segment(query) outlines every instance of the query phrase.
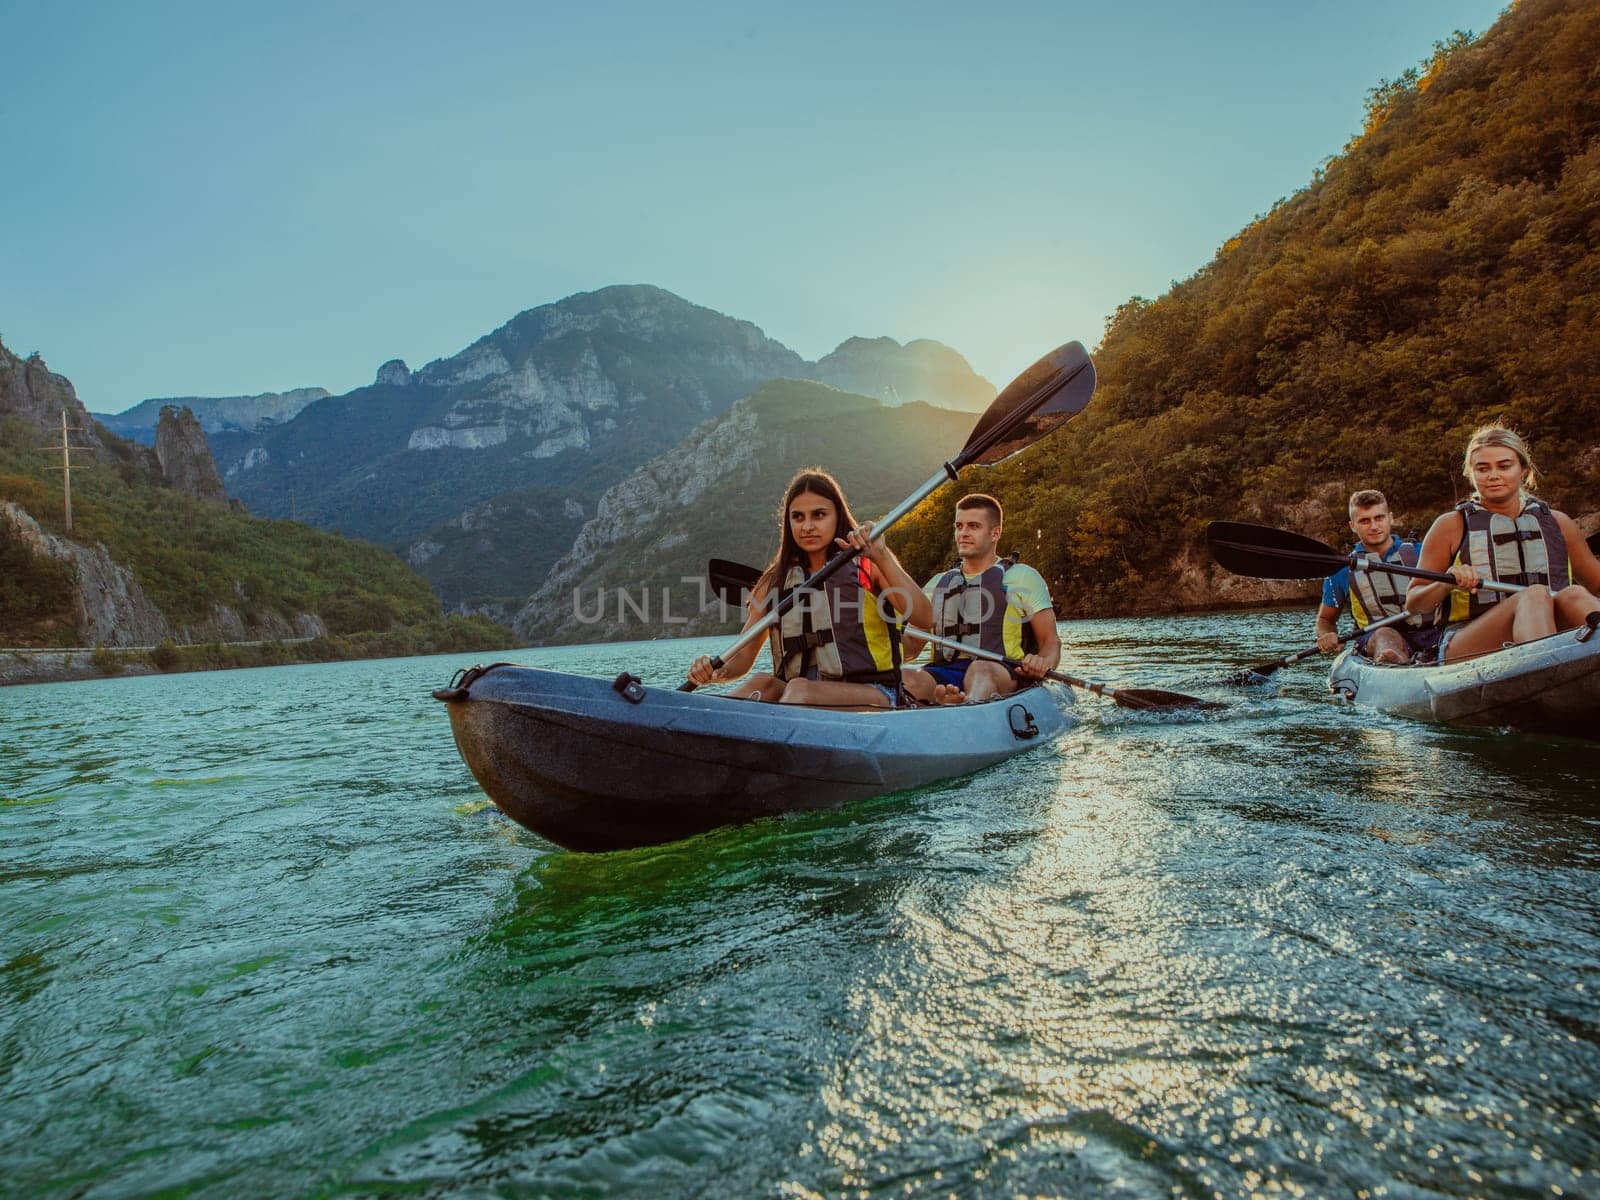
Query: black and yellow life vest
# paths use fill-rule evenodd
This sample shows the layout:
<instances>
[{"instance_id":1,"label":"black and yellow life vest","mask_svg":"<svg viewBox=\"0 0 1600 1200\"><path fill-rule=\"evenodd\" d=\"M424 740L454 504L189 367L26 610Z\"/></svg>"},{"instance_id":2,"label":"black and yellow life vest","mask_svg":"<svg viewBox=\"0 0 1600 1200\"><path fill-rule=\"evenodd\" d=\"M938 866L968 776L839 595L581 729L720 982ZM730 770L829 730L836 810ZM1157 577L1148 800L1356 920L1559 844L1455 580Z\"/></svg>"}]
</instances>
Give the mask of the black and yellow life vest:
<instances>
[{"instance_id":1,"label":"black and yellow life vest","mask_svg":"<svg viewBox=\"0 0 1600 1200\"><path fill-rule=\"evenodd\" d=\"M776 677L786 680L802 677L814 666L820 680L873 683L900 687L901 629L899 622L886 618L877 595L872 589L869 563L859 558L853 567L845 567L828 578L820 589L801 590L793 606L782 615L770 636ZM782 604L807 578L806 572L799 566L791 568L777 592L775 603Z\"/></svg>"},{"instance_id":2,"label":"black and yellow life vest","mask_svg":"<svg viewBox=\"0 0 1600 1200\"><path fill-rule=\"evenodd\" d=\"M1527 495L1520 513L1514 518L1494 513L1472 498L1455 506L1464 519L1464 532L1453 563L1472 566L1482 577L1523 586L1544 585L1557 592L1571 583L1571 571L1565 538L1549 504ZM1451 592L1448 619L1452 623L1470 620L1489 610L1505 594L1485 589L1469 592L1458 589Z\"/></svg>"},{"instance_id":3,"label":"black and yellow life vest","mask_svg":"<svg viewBox=\"0 0 1600 1200\"><path fill-rule=\"evenodd\" d=\"M1005 573L1017 560L1008 557L1000 559L975 578L966 578L960 561L936 581L933 599L934 632L940 636L1014 659L1037 652L1037 641L1029 621L1006 623L1007 599L1003 584ZM966 656L941 646L933 646L933 661L947 663Z\"/></svg>"},{"instance_id":4,"label":"black and yellow life vest","mask_svg":"<svg viewBox=\"0 0 1600 1200\"><path fill-rule=\"evenodd\" d=\"M1374 621L1404 612L1408 577L1377 570L1367 571L1351 566L1349 576L1352 616L1358 628L1365 628ZM1418 561L1418 545L1400 539L1397 552L1392 558L1366 553L1361 556L1376 561L1390 561L1414 568ZM1436 622L1440 609L1424 614L1414 614L1401 624L1415 629Z\"/></svg>"}]
</instances>

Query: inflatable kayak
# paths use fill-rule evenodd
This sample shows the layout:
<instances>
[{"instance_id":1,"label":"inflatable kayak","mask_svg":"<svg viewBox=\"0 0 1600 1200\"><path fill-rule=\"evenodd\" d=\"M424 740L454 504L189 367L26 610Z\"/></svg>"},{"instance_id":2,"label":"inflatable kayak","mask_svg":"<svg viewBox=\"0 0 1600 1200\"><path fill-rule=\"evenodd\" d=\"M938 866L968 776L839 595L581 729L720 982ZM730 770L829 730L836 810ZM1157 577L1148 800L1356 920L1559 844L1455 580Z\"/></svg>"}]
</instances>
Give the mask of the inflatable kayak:
<instances>
[{"instance_id":1,"label":"inflatable kayak","mask_svg":"<svg viewBox=\"0 0 1600 1200\"><path fill-rule=\"evenodd\" d=\"M508 664L474 668L432 694L447 705L458 750L484 791L513 820L559 845L575 850L598 851L644 846L687 837L716 827L792 811L824 808L966 775L1048 743L1074 722L1071 693L1051 685L1036 686L988 703L891 711L844 711L760 703L644 686L630 675L604 680Z\"/></svg>"},{"instance_id":2,"label":"inflatable kayak","mask_svg":"<svg viewBox=\"0 0 1600 1200\"><path fill-rule=\"evenodd\" d=\"M1406 717L1455 725L1492 726L1600 740L1600 637L1586 627L1442 665L1378 665L1347 648L1334 663L1330 675L1330 689L1348 701L1371 706Z\"/></svg>"}]
</instances>

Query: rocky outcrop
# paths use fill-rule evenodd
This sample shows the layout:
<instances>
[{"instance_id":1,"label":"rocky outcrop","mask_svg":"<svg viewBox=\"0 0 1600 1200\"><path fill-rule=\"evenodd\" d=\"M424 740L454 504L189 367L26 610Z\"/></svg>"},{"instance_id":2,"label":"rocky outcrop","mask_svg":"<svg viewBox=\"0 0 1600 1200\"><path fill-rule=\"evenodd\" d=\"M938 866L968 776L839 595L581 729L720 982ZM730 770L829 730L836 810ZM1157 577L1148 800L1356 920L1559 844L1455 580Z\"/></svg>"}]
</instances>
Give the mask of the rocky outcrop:
<instances>
[{"instance_id":1,"label":"rocky outcrop","mask_svg":"<svg viewBox=\"0 0 1600 1200\"><path fill-rule=\"evenodd\" d=\"M413 375L404 360L396 358L386 361L378 369L375 379L375 386L406 387L413 383Z\"/></svg>"},{"instance_id":2,"label":"rocky outcrop","mask_svg":"<svg viewBox=\"0 0 1600 1200\"><path fill-rule=\"evenodd\" d=\"M228 499L206 439L199 422L190 409L168 406L162 409L156 430L155 449L163 477L174 489L197 499L224 504Z\"/></svg>"},{"instance_id":3,"label":"rocky outcrop","mask_svg":"<svg viewBox=\"0 0 1600 1200\"><path fill-rule=\"evenodd\" d=\"M154 645L174 635L172 626L127 569L116 563L103 546L87 547L46 532L20 505L0 501L0 520L8 525L11 535L38 557L47 557L69 564L75 575L75 620L80 640L89 645L125 646Z\"/></svg>"},{"instance_id":4,"label":"rocky outcrop","mask_svg":"<svg viewBox=\"0 0 1600 1200\"><path fill-rule=\"evenodd\" d=\"M62 414L66 414L70 444L86 448L100 462L114 462L115 457L99 435L92 417L76 395L73 385L67 378L50 371L44 360L36 354L23 359L0 344L0 414L19 417L37 427L50 442L60 441Z\"/></svg>"}]
</instances>

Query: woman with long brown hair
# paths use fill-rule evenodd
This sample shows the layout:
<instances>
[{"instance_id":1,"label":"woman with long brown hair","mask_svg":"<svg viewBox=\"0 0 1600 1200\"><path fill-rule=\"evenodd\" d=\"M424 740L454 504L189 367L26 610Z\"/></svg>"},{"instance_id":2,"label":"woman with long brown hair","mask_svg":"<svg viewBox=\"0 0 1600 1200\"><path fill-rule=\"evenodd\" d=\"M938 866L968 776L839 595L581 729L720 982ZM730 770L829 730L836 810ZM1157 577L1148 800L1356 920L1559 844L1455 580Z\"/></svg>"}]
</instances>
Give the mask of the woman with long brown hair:
<instances>
[{"instance_id":1,"label":"woman with long brown hair","mask_svg":"<svg viewBox=\"0 0 1600 1200\"><path fill-rule=\"evenodd\" d=\"M1475 489L1472 497L1436 519L1424 541L1417 565L1427 570L1449 572L1455 583L1412 581L1406 593L1406 609L1420 614L1448 602L1437 658L1442 663L1496 650L1506 644L1526 642L1588 623L1600 623L1600 563L1572 519L1530 494L1538 475L1529 448L1519 435L1499 424L1489 424L1471 434L1462 470ZM1479 587L1486 580L1522 585L1521 592L1503 593Z\"/></svg>"},{"instance_id":2,"label":"woman with long brown hair","mask_svg":"<svg viewBox=\"0 0 1600 1200\"><path fill-rule=\"evenodd\" d=\"M857 525L837 480L818 467L798 471L787 488L779 516L779 547L751 593L744 627L748 629L841 549L854 548L861 557L841 568L816 589L804 591L771 632L773 673L757 675L732 693L738 697L795 704L871 708L894 707L900 698L900 626L907 621L926 628L932 617L931 603L881 538L873 539L871 524ZM696 686L739 678L749 671L760 649L754 642L714 670L709 655L696 659L687 675Z\"/></svg>"}]
</instances>

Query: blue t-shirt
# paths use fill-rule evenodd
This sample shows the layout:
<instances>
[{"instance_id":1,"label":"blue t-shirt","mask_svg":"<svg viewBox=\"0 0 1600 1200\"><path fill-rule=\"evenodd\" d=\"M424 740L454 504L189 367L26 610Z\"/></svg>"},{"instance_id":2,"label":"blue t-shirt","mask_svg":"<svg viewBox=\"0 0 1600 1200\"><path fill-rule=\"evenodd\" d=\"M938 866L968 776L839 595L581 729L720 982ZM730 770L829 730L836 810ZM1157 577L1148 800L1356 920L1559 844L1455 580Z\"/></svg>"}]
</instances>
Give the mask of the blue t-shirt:
<instances>
[{"instance_id":1,"label":"blue t-shirt","mask_svg":"<svg viewBox=\"0 0 1600 1200\"><path fill-rule=\"evenodd\" d=\"M1350 604L1349 572L1350 568L1346 566L1324 580L1322 595L1322 604L1330 608L1342 611ZM1391 535L1391 543L1382 556L1383 561L1400 561L1401 546L1408 544L1415 546L1420 554L1420 545L1416 543L1406 543L1397 535ZM1349 549L1352 554L1364 549L1359 541Z\"/></svg>"}]
</instances>

